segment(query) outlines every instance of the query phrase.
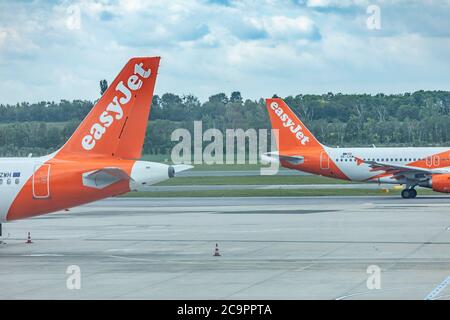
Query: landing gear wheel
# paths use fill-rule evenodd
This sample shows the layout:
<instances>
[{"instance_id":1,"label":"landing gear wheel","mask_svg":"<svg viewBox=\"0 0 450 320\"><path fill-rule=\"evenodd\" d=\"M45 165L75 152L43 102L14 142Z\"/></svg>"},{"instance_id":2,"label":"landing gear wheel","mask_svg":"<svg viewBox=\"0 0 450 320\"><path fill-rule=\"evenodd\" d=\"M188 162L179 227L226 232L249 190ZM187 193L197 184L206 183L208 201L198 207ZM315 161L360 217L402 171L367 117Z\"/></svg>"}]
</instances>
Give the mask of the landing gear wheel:
<instances>
[{"instance_id":1,"label":"landing gear wheel","mask_svg":"<svg viewBox=\"0 0 450 320\"><path fill-rule=\"evenodd\" d=\"M402 198L406 199L415 198L417 195L417 191L414 189L404 189L401 193Z\"/></svg>"},{"instance_id":2,"label":"landing gear wheel","mask_svg":"<svg viewBox=\"0 0 450 320\"><path fill-rule=\"evenodd\" d=\"M401 193L402 198L407 199L410 197L409 194L409 189L404 189Z\"/></svg>"}]
</instances>

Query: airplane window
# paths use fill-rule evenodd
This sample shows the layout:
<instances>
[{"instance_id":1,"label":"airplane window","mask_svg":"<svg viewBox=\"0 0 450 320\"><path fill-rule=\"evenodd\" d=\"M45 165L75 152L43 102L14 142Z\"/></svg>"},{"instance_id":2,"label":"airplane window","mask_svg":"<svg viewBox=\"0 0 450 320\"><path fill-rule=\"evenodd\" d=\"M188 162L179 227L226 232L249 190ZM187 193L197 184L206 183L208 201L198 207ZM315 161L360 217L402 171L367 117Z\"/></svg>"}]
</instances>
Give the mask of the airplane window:
<instances>
[{"instance_id":1,"label":"airplane window","mask_svg":"<svg viewBox=\"0 0 450 320\"><path fill-rule=\"evenodd\" d=\"M11 179L7 179L7 184L10 185L11 183Z\"/></svg>"},{"instance_id":2,"label":"airplane window","mask_svg":"<svg viewBox=\"0 0 450 320\"><path fill-rule=\"evenodd\" d=\"M3 179L0 179L0 185L4 184L3 183Z\"/></svg>"},{"instance_id":3,"label":"airplane window","mask_svg":"<svg viewBox=\"0 0 450 320\"><path fill-rule=\"evenodd\" d=\"M378 161L379 161L379 159L375 160Z\"/></svg>"},{"instance_id":4,"label":"airplane window","mask_svg":"<svg viewBox=\"0 0 450 320\"><path fill-rule=\"evenodd\" d=\"M15 184L18 185L19 183L19 179L17 179L19 178L15 179Z\"/></svg>"}]
</instances>

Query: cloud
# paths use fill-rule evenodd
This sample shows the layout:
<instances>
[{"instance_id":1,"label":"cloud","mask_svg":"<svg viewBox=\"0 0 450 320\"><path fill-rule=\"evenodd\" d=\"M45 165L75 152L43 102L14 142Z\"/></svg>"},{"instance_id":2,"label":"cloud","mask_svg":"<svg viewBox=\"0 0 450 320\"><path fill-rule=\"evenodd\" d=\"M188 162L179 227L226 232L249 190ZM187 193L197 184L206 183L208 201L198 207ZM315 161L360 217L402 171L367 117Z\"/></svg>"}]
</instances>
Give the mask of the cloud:
<instances>
[{"instance_id":1,"label":"cloud","mask_svg":"<svg viewBox=\"0 0 450 320\"><path fill-rule=\"evenodd\" d=\"M322 8L325 7L341 7L360 6L367 6L371 4L369 0L307 0L307 6L310 7Z\"/></svg>"},{"instance_id":2,"label":"cloud","mask_svg":"<svg viewBox=\"0 0 450 320\"><path fill-rule=\"evenodd\" d=\"M6 30L0 30L0 48L4 45L6 38L8 34L7 34Z\"/></svg>"},{"instance_id":3,"label":"cloud","mask_svg":"<svg viewBox=\"0 0 450 320\"><path fill-rule=\"evenodd\" d=\"M232 4L232 0L207 0L206 2L211 4L215 4L225 6L231 6Z\"/></svg>"},{"instance_id":4,"label":"cloud","mask_svg":"<svg viewBox=\"0 0 450 320\"><path fill-rule=\"evenodd\" d=\"M450 81L446 76L450 71L450 19L450 1L424 0L401 0L369 1L381 7L381 30L369 30L366 25L368 1L364 0L212 0L173 0L131 1L119 0L63 1L40 1L0 2L0 72L3 84L0 88L0 103L14 103L21 100L97 99L98 95L98 81L105 78L111 81L131 56L158 55L163 57L156 89L159 94L169 91L180 94L193 93L203 99L218 92L242 91L244 97L257 98L275 93L285 95L312 92L342 91L375 93L379 91L394 92L422 89L448 89Z\"/></svg>"},{"instance_id":5,"label":"cloud","mask_svg":"<svg viewBox=\"0 0 450 320\"><path fill-rule=\"evenodd\" d=\"M315 39L320 38L320 34L313 21L309 18L305 16L300 16L293 18L285 16L271 16L273 17L253 18L248 19L249 23L254 26L258 30L260 30L269 36L270 38L280 40L298 40L302 38Z\"/></svg>"}]
</instances>

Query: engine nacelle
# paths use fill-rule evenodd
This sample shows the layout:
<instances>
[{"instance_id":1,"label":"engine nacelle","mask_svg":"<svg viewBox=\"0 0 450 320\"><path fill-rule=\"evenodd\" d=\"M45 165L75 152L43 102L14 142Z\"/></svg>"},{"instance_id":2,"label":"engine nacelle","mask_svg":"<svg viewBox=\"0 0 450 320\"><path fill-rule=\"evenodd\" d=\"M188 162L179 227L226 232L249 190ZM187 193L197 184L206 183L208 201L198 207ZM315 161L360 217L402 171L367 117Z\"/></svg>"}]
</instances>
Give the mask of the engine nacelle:
<instances>
[{"instance_id":1,"label":"engine nacelle","mask_svg":"<svg viewBox=\"0 0 450 320\"><path fill-rule=\"evenodd\" d=\"M450 193L450 174L433 174L431 178L431 186L434 191L439 192L446 193Z\"/></svg>"}]
</instances>

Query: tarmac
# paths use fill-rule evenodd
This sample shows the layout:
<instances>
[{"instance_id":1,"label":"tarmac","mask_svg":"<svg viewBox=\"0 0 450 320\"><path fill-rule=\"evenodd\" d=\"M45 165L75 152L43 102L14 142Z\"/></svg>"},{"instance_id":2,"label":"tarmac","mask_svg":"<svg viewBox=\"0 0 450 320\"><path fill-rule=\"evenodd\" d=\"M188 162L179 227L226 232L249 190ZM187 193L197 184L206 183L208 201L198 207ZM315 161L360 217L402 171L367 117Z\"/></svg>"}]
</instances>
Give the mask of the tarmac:
<instances>
[{"instance_id":1,"label":"tarmac","mask_svg":"<svg viewBox=\"0 0 450 320\"><path fill-rule=\"evenodd\" d=\"M200 171L192 170L187 170L176 174L177 177L214 177L235 176L261 176L261 170L204 170ZM292 170L283 168L279 168L279 169L275 175L288 176L309 176L312 174L296 170Z\"/></svg>"},{"instance_id":2,"label":"tarmac","mask_svg":"<svg viewBox=\"0 0 450 320\"><path fill-rule=\"evenodd\" d=\"M221 191L228 190L304 190L339 189L357 189L380 190L392 189L395 185L391 184L363 183L353 183L351 184L306 184L284 185L271 184L267 185L249 185L245 184L229 185L189 185L167 186L149 186L144 189L141 187L142 191L149 192L171 192L194 191L202 191L217 190ZM419 193L421 188L417 188Z\"/></svg>"},{"instance_id":3,"label":"tarmac","mask_svg":"<svg viewBox=\"0 0 450 320\"><path fill-rule=\"evenodd\" d=\"M359 299L449 299L450 293L450 196L420 196L415 199L404 199L394 196L374 197L221 198L113 198L65 211L3 225L4 244L0 245L0 299ZM216 242L221 256L213 256ZM30 232L32 244L25 243Z\"/></svg>"}]
</instances>

